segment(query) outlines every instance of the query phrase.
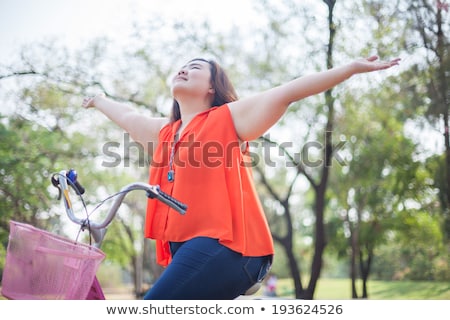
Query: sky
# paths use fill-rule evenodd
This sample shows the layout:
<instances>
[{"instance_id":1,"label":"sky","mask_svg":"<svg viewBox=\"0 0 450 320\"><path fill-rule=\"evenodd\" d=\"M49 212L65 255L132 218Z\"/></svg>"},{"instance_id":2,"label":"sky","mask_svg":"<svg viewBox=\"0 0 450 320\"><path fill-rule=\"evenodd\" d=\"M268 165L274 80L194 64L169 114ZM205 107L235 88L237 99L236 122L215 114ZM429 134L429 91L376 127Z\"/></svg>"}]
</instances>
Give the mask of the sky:
<instances>
[{"instance_id":1,"label":"sky","mask_svg":"<svg viewBox=\"0 0 450 320\"><path fill-rule=\"evenodd\" d=\"M253 5L251 0L232 0L222 1L200 0L0 0L0 59L4 60L17 53L21 46L28 44L57 38L70 48L82 47L83 43L100 36L125 39L132 31L134 22L142 23L148 20L154 14L172 19L189 20L210 17L213 24L218 27L236 24L252 23L252 19L257 20L258 16L252 15Z\"/></svg>"}]
</instances>

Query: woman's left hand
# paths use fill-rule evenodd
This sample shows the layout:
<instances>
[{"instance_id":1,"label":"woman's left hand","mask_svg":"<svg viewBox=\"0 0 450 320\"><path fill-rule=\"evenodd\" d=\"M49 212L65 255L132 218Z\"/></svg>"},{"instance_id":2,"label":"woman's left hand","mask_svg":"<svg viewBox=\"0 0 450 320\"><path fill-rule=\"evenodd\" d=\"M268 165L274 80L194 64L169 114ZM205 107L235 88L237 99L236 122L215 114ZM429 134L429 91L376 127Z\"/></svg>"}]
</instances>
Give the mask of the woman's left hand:
<instances>
[{"instance_id":1,"label":"woman's left hand","mask_svg":"<svg viewBox=\"0 0 450 320\"><path fill-rule=\"evenodd\" d=\"M401 59L400 58L396 58L392 60L388 61L384 61L378 60L380 58L376 55L374 55L367 58L363 58L355 60L351 64L352 69L353 69L355 74L360 73L369 72L386 69L393 67L391 66L399 65L399 63Z\"/></svg>"}]
</instances>

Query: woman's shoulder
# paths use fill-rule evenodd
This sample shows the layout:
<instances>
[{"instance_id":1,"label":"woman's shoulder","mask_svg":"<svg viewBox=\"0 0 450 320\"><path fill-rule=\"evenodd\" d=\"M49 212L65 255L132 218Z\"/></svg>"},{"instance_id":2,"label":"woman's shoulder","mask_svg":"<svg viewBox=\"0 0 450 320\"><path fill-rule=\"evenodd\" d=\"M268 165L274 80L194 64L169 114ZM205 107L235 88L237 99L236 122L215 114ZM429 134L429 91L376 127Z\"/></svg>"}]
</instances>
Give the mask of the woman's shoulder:
<instances>
[{"instance_id":1,"label":"woman's shoulder","mask_svg":"<svg viewBox=\"0 0 450 320\"><path fill-rule=\"evenodd\" d=\"M160 137L163 136L170 134L172 134L175 129L180 124L178 123L182 120L170 121L167 120L165 123L163 123L160 129L159 134Z\"/></svg>"},{"instance_id":2,"label":"woman's shoulder","mask_svg":"<svg viewBox=\"0 0 450 320\"><path fill-rule=\"evenodd\" d=\"M231 113L228 104L224 104L220 106L214 106L212 107L207 111L208 115L219 117L223 117L228 115L231 119Z\"/></svg>"}]
</instances>

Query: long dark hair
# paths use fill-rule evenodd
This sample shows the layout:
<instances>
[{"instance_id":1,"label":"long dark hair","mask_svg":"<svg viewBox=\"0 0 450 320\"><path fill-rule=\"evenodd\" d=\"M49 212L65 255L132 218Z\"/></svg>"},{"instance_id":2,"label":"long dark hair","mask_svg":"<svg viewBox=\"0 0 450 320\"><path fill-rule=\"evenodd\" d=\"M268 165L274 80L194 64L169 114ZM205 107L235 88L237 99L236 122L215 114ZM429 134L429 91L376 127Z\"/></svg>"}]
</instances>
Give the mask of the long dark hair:
<instances>
[{"instance_id":1,"label":"long dark hair","mask_svg":"<svg viewBox=\"0 0 450 320\"><path fill-rule=\"evenodd\" d=\"M208 60L201 58L195 58L189 62L196 61L201 61L206 62L210 65L211 79L211 85L214 90L214 97L212 102L211 107L220 106L229 102L236 101L238 97L232 84L223 68L216 62L212 60ZM173 102L172 109L170 117L170 122L178 121L181 117L179 103L174 99Z\"/></svg>"}]
</instances>

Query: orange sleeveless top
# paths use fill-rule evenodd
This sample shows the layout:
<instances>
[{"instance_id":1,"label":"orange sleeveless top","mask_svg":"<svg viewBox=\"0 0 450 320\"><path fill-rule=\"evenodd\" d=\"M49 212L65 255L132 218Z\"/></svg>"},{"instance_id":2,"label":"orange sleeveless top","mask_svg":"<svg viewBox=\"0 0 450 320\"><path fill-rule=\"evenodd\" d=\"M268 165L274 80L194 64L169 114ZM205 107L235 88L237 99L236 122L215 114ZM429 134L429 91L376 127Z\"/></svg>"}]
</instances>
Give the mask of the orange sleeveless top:
<instances>
[{"instance_id":1,"label":"orange sleeveless top","mask_svg":"<svg viewBox=\"0 0 450 320\"><path fill-rule=\"evenodd\" d=\"M171 156L175 136L181 124L180 120L165 126L160 130L158 146L155 151L150 168L149 184L159 185L163 191L188 205L186 213L182 215L161 202L153 199L148 200L145 228L145 237L156 240L157 262L164 266L170 264L171 258L168 241L181 242L200 236L215 238L223 245L246 256L258 256L273 255L274 249L270 230L253 183L249 150L242 152L239 140L235 131L230 111L227 105L214 107L197 115L184 129L175 145L174 154ZM174 172L174 182L168 181L168 172L171 168Z\"/></svg>"}]
</instances>

